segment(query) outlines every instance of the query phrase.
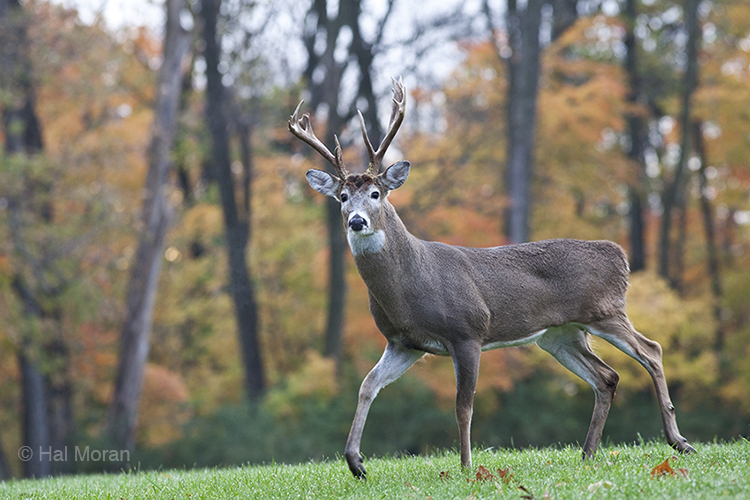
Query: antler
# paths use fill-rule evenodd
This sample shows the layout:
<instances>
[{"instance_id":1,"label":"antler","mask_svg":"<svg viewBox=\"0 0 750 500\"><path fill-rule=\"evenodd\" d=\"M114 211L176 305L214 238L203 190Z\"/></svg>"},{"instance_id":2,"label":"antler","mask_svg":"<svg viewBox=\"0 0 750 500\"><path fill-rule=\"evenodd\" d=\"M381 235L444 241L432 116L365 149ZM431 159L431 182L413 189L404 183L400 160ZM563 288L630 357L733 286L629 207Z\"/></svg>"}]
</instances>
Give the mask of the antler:
<instances>
[{"instance_id":1,"label":"antler","mask_svg":"<svg viewBox=\"0 0 750 500\"><path fill-rule=\"evenodd\" d=\"M364 140L370 159L367 173L373 176L378 174L382 160L386 151L390 145L403 121L405 114L405 89L401 76L398 81L393 78L393 106L387 133L380 145L377 151L375 151L367 135L365 123L362 113L358 111Z\"/></svg>"},{"instance_id":2,"label":"antler","mask_svg":"<svg viewBox=\"0 0 750 500\"><path fill-rule=\"evenodd\" d=\"M302 100L297 107L293 115L291 115L288 123L288 127L291 133L312 147L328 161L334 168L341 179L345 179L349 175L343 163L341 148L337 137L334 134L334 139L336 146L333 154L315 135L312 128L309 114L305 113L302 117L297 117L304 100Z\"/></svg>"}]
</instances>

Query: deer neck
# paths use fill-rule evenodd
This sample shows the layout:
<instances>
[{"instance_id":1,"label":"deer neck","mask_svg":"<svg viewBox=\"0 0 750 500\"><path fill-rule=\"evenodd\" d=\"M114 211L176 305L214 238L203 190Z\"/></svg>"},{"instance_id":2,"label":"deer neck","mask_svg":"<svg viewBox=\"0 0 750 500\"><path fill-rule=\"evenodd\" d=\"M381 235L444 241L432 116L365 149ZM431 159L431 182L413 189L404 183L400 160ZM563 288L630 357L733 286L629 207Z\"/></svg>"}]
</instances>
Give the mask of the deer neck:
<instances>
[{"instance_id":1,"label":"deer neck","mask_svg":"<svg viewBox=\"0 0 750 500\"><path fill-rule=\"evenodd\" d=\"M359 272L368 287L375 286L377 281L390 280L395 275L402 275L404 268L413 265L421 251L422 242L409 233L392 205L385 200L383 210L374 232L367 236L360 236L349 231L347 239Z\"/></svg>"}]
</instances>

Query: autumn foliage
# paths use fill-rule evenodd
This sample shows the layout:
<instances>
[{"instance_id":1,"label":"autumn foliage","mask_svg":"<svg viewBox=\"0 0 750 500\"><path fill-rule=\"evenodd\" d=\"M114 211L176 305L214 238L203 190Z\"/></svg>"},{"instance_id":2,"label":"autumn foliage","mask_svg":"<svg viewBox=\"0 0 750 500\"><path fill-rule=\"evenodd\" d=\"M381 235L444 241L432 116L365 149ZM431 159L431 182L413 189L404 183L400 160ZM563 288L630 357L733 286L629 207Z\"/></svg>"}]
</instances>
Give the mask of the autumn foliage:
<instances>
[{"instance_id":1,"label":"autumn foliage","mask_svg":"<svg viewBox=\"0 0 750 500\"><path fill-rule=\"evenodd\" d=\"M655 138L645 172L648 267L632 276L627 313L640 331L663 346L665 367L685 435L699 439L745 435L750 417L750 150L750 11L739 2L725 2L706 13L695 112L705 140L709 199L717 229L723 282L719 319L712 308L695 160L686 190L682 285L677 290L655 274L661 186L671 171L679 135L677 126L679 65L659 65L660 60L675 58L678 48L658 45L644 52L644 65L654 70L652 102L629 105L620 52L625 29L620 18L600 14L581 19L543 52L532 218L532 238L610 239L628 247L628 186L639 178L639 166L627 157L626 113L648 115ZM101 439L117 359L117 332L123 320L124 293L137 235L160 40L146 29L111 34L102 24L84 25L73 10L40 1L28 2L30 48L46 154L35 159L0 156L0 439L6 451L22 446L19 350L26 347L55 387L69 387L76 441ZM183 101L170 197L176 215L166 243L137 436L139 448L161 451L160 459L191 443L220 442L201 431L212 421L253 427L254 417L267 436L251 435L247 440L278 442L317 415L316 425L330 424L334 451L343 445L359 382L381 354L384 341L369 315L366 290L349 257L346 261L348 291L342 367L321 355L326 299L326 248L323 201L308 189L303 172L317 164L292 150L285 123L298 89L277 88L262 97L263 112L253 135L254 160L250 260L258 296L263 364L269 388L262 400L247 410L227 272L219 194L207 168L202 88L194 82ZM510 202L504 194L505 65L490 43L462 41L463 61L438 89L416 85L408 99L415 116L439 115L441 124L407 123L397 146L412 164L410 180L390 198L409 229L418 237L467 246L504 245L504 214ZM589 387L534 347L484 353L476 396L475 437L495 445L582 441L591 403ZM402 387L384 390L404 421L428 410L443 430L408 442L411 453L453 444L454 369L448 359L430 357L411 368ZM658 436L659 421L646 370L602 341L594 347L622 376L607 432L619 440L636 440L635 415L655 421L644 433ZM40 293L41 318L30 318L12 283L19 275ZM509 484L516 480L510 470L481 468L471 481ZM689 477L685 469L672 469L668 460L653 469L651 476ZM303 460L323 446L316 443L285 451L291 459ZM357 141L346 143L345 158L361 155ZM552 403L570 408L570 419L553 415ZM716 331L721 327L725 343L717 350ZM656 19L662 2L656 1L648 15ZM19 212L9 210L9 200L21 200Z\"/></svg>"}]
</instances>

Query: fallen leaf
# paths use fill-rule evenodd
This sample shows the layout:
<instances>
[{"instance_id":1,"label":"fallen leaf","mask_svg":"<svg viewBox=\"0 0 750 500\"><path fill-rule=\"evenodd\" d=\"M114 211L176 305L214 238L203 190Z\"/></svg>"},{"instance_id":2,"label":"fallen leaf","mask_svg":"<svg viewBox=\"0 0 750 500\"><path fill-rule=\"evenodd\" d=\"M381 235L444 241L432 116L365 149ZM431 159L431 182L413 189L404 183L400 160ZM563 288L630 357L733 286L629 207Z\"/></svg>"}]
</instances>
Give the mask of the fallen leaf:
<instances>
[{"instance_id":1,"label":"fallen leaf","mask_svg":"<svg viewBox=\"0 0 750 500\"><path fill-rule=\"evenodd\" d=\"M509 484L510 482L513 478L513 474L509 472L509 467L504 468L506 469L502 469L498 468L497 471L500 478L504 484Z\"/></svg>"},{"instance_id":2,"label":"fallen leaf","mask_svg":"<svg viewBox=\"0 0 750 500\"><path fill-rule=\"evenodd\" d=\"M684 468L680 468L676 469L677 473L681 474L684 479L689 479L688 470Z\"/></svg>"},{"instance_id":3,"label":"fallen leaf","mask_svg":"<svg viewBox=\"0 0 750 500\"><path fill-rule=\"evenodd\" d=\"M496 477L485 467L480 465L476 474L476 481L495 481Z\"/></svg>"},{"instance_id":4,"label":"fallen leaf","mask_svg":"<svg viewBox=\"0 0 750 500\"><path fill-rule=\"evenodd\" d=\"M440 479L444 481L446 481L450 479L450 473L446 471L441 471L439 475Z\"/></svg>"},{"instance_id":5,"label":"fallen leaf","mask_svg":"<svg viewBox=\"0 0 750 500\"><path fill-rule=\"evenodd\" d=\"M659 476L672 476L676 474L669 463L669 457L665 461L653 468L650 474L652 478Z\"/></svg>"}]
</instances>

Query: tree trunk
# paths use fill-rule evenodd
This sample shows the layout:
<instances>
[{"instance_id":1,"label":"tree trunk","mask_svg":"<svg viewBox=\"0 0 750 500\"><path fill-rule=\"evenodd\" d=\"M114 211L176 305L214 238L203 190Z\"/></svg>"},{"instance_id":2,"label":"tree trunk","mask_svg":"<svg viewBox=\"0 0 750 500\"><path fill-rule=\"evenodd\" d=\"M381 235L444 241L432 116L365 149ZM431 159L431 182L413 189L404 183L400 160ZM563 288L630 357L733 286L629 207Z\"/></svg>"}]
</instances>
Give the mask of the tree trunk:
<instances>
[{"instance_id":1,"label":"tree trunk","mask_svg":"<svg viewBox=\"0 0 750 500\"><path fill-rule=\"evenodd\" d=\"M18 0L0 0L0 86L3 90L1 106L2 112L3 129L5 137L5 150L8 155L20 153L34 154L43 151L41 128L35 110L35 94L32 82L32 71L30 62L24 52L27 46L26 16Z\"/></svg>"},{"instance_id":2,"label":"tree trunk","mask_svg":"<svg viewBox=\"0 0 750 500\"><path fill-rule=\"evenodd\" d=\"M58 331L56 339L46 346L47 356L53 359L60 368L46 378L47 382L48 409L50 428L50 442L53 452L61 451L64 459L52 461L52 473L56 475L63 474L69 474L75 472L75 457L65 453L66 449L73 444L72 439L75 435L76 430L73 403L73 381L71 377L71 359L70 352L62 331ZM59 325L60 324L63 312L58 310L53 313Z\"/></svg>"},{"instance_id":3,"label":"tree trunk","mask_svg":"<svg viewBox=\"0 0 750 500\"><path fill-rule=\"evenodd\" d=\"M7 480L12 479L13 475L6 455L3 447L1 442L0 445L0 481L4 481Z\"/></svg>"},{"instance_id":4,"label":"tree trunk","mask_svg":"<svg viewBox=\"0 0 750 500\"><path fill-rule=\"evenodd\" d=\"M44 478L51 474L51 446L47 383L44 375L39 368L41 364L39 359L42 351L36 338L26 331L22 337L19 352L19 362L23 399L23 443L28 450L27 459L19 455L23 462L24 477ZM23 306L25 315L32 322L38 322L44 316L39 304L36 300L20 275L14 275L12 286Z\"/></svg>"},{"instance_id":5,"label":"tree trunk","mask_svg":"<svg viewBox=\"0 0 750 500\"><path fill-rule=\"evenodd\" d=\"M170 224L171 210L166 195L170 157L176 126L176 117L182 74L182 60L188 50L191 40L190 34L180 25L180 13L187 8L185 0L166 0L166 31L163 62L159 71L154 122L152 128L152 140L149 150L149 165L145 189L145 197L142 211L143 231L132 267L127 298L127 313L121 334L121 340L115 389L109 412L109 432L112 444L120 449L134 450L134 434L145 365L148 354L154 304L162 261L163 241Z\"/></svg>"},{"instance_id":6,"label":"tree trunk","mask_svg":"<svg viewBox=\"0 0 750 500\"><path fill-rule=\"evenodd\" d=\"M23 462L24 476L30 478L41 478L49 476L51 472L51 452L50 429L48 415L46 383L44 376L38 368L38 364L29 360L25 355L21 354L19 358L21 373L23 393L24 419L24 443L30 450L29 459Z\"/></svg>"},{"instance_id":7,"label":"tree trunk","mask_svg":"<svg viewBox=\"0 0 750 500\"><path fill-rule=\"evenodd\" d=\"M341 359L341 345L343 341L344 317L346 298L345 261L348 245L345 240L341 217L341 208L339 202L326 196L326 223L328 229L329 259L329 297L326 327L324 335L324 342L323 355L330 358L334 359L338 370ZM333 135L339 135L344 126L344 120L336 113L329 113L329 129L326 135L326 144L334 143ZM337 101L329 102L329 109L336 108ZM330 164L325 167L331 169Z\"/></svg>"},{"instance_id":8,"label":"tree trunk","mask_svg":"<svg viewBox=\"0 0 750 500\"><path fill-rule=\"evenodd\" d=\"M674 272L671 283L674 290L680 295L684 295L685 253L685 248L687 240L687 205L684 196L683 196L678 206L675 207L677 218L677 236L673 254L674 266Z\"/></svg>"},{"instance_id":9,"label":"tree trunk","mask_svg":"<svg viewBox=\"0 0 750 500\"><path fill-rule=\"evenodd\" d=\"M323 355L335 359L337 367L340 359L346 297L346 286L344 262L347 246L343 236L341 221L341 208L338 202L330 198L326 198L326 218L329 240L329 298L326 327L324 337L324 344Z\"/></svg>"},{"instance_id":10,"label":"tree trunk","mask_svg":"<svg viewBox=\"0 0 750 500\"><path fill-rule=\"evenodd\" d=\"M645 172L645 152L647 128L641 115L636 111L628 113L626 117L631 141L630 148L627 154L637 169L634 182L628 186L628 192L630 209L629 214L630 266L631 272L640 271L646 267L645 243L644 184L646 179ZM625 44L627 52L625 63L625 68L628 78L630 87L627 99L631 109L637 106L642 97L641 80L637 60L637 45L634 31L637 15L636 0L627 0L625 7L625 19L626 31Z\"/></svg>"},{"instance_id":11,"label":"tree trunk","mask_svg":"<svg viewBox=\"0 0 750 500\"><path fill-rule=\"evenodd\" d=\"M506 185L510 204L508 211L506 232L511 243L520 243L529 241L531 208L531 185L533 165L533 155L541 48L539 42L542 9L545 0L528 0L524 11L519 12L515 0L509 0L507 15L508 38L512 53L508 60L509 84L508 88L507 109L508 120Z\"/></svg>"},{"instance_id":12,"label":"tree trunk","mask_svg":"<svg viewBox=\"0 0 750 500\"><path fill-rule=\"evenodd\" d=\"M249 221L240 217L235 196L235 188L231 170L231 166L226 94L219 69L221 51L217 31L217 23L221 0L203 0L201 10L204 26L205 51L207 83L207 96L206 113L212 140L211 159L213 166L213 172L220 189L225 225L229 267L230 290L235 306L242 357L245 369L245 384L248 397L254 398L262 394L264 387L261 352L258 337L258 317L253 284L250 278L246 255L249 238Z\"/></svg>"},{"instance_id":13,"label":"tree trunk","mask_svg":"<svg viewBox=\"0 0 750 500\"><path fill-rule=\"evenodd\" d=\"M548 0L528 0L523 11L519 12L516 0L508 0L506 14L506 26L511 54L506 63L508 68L508 86L506 102L507 130L505 183L508 202L505 225L506 236L511 243L521 243L529 240L532 204L533 156L541 49L539 38L542 18L542 8ZM553 14L551 40L555 40L574 24L577 18L577 0L551 0ZM498 31L488 0L483 0L482 6L498 56L502 58L497 36Z\"/></svg>"},{"instance_id":14,"label":"tree trunk","mask_svg":"<svg viewBox=\"0 0 750 500\"><path fill-rule=\"evenodd\" d=\"M728 269L735 267L734 251L737 228L737 224L734 219L735 214L737 210L736 206L729 205L727 215L722 226L721 232L722 236L721 241L721 253L723 266Z\"/></svg>"},{"instance_id":15,"label":"tree trunk","mask_svg":"<svg viewBox=\"0 0 750 500\"><path fill-rule=\"evenodd\" d=\"M575 23L578 17L577 7L578 3L578 0L551 0L551 4L553 7L553 14L551 40L555 40L560 36L571 26Z\"/></svg>"},{"instance_id":16,"label":"tree trunk","mask_svg":"<svg viewBox=\"0 0 750 500\"><path fill-rule=\"evenodd\" d=\"M688 37L686 47L686 58L687 64L683 82L682 97L682 110L680 122L681 128L681 153L672 181L666 185L662 199L663 212L660 236L659 274L670 282L673 287L680 278L672 275L670 264L673 249L671 239L673 210L683 204L684 193L686 181L686 167L691 151L691 124L692 96L697 86L698 72L697 50L701 32L698 23L698 10L699 0L685 0L685 22Z\"/></svg>"},{"instance_id":17,"label":"tree trunk","mask_svg":"<svg viewBox=\"0 0 750 500\"><path fill-rule=\"evenodd\" d=\"M1 106L6 155L32 155L43 151L41 128L35 110L35 95L32 83L30 62L23 52L28 47L25 15L18 0L0 0L0 87L3 91ZM49 477L51 470L51 455L40 452L50 450L50 427L48 411L48 400L45 377L39 367L39 360L28 355L36 349L35 339L25 335L21 342L18 358L20 368L23 403L23 444L30 450L29 459L23 462L24 477ZM19 274L13 278L13 286L24 306L26 316L33 322L41 317L41 310ZM1 450L0 476L10 476L10 470ZM11 199L9 210L13 213L15 203Z\"/></svg>"},{"instance_id":18,"label":"tree trunk","mask_svg":"<svg viewBox=\"0 0 750 500\"><path fill-rule=\"evenodd\" d=\"M702 216L706 240L707 266L710 280L713 305L713 312L716 325L714 351L721 354L725 346L724 322L722 312L722 304L723 290L718 250L717 245L713 209L707 195L708 183L706 172L708 161L700 122L695 122L692 128L694 148L699 156L701 164L698 173L699 178L700 202Z\"/></svg>"},{"instance_id":19,"label":"tree trunk","mask_svg":"<svg viewBox=\"0 0 750 500\"><path fill-rule=\"evenodd\" d=\"M243 194L242 201L242 207L243 215L248 224L248 239L250 240L252 236L252 183L254 170L251 140L253 129L249 119L239 119L236 124L238 141L240 146L241 161L243 168L243 172L241 185Z\"/></svg>"},{"instance_id":20,"label":"tree trunk","mask_svg":"<svg viewBox=\"0 0 750 500\"><path fill-rule=\"evenodd\" d=\"M374 58L373 47L380 42L384 25L393 10L394 0L388 0L388 10L380 22L377 37L374 43L368 43L362 36L359 24L359 20L361 5L356 1L356 7L352 12L349 22L353 35L351 50L356 58L360 71L360 80L357 94L367 102L367 109L362 113L368 128L368 136L372 144L376 145L381 143L384 133L377 112L377 101L374 91L372 81L373 62Z\"/></svg>"},{"instance_id":21,"label":"tree trunk","mask_svg":"<svg viewBox=\"0 0 750 500\"><path fill-rule=\"evenodd\" d=\"M342 27L353 19L358 23L359 0L340 3L338 12L335 18L329 20L326 0L314 0L307 17L316 19L316 26L305 37L308 54L308 64L305 73L308 77L308 83L312 95L311 106L314 108L324 102L328 109L328 120L324 142L327 146L333 144L333 135L340 135L347 119L340 114L339 101L341 78L346 63L337 63L334 57L334 50ZM340 357L343 332L346 291L345 268L344 263L346 248L341 222L340 205L334 200L326 197L326 223L328 235L329 255L328 291L329 297L323 345L323 355L334 359L338 368L340 362ZM319 55L315 50L316 34L325 29L326 39L325 51ZM312 75L316 70L325 72L323 80L316 82ZM323 167L333 173L330 164Z\"/></svg>"},{"instance_id":22,"label":"tree trunk","mask_svg":"<svg viewBox=\"0 0 750 500\"><path fill-rule=\"evenodd\" d=\"M183 154L175 157L174 166L176 173L177 181L177 185L183 193L183 206L189 208L193 206L195 202L195 197L187 164L187 159ZM189 106L190 97L193 91L193 75L195 60L195 54L194 52L189 56L190 62L189 67L185 70L182 80L178 109L178 116L182 116ZM185 138L181 138L179 132L175 140L175 149L181 149L181 140L187 142L191 139Z\"/></svg>"}]
</instances>

